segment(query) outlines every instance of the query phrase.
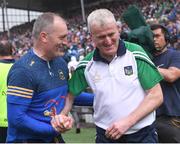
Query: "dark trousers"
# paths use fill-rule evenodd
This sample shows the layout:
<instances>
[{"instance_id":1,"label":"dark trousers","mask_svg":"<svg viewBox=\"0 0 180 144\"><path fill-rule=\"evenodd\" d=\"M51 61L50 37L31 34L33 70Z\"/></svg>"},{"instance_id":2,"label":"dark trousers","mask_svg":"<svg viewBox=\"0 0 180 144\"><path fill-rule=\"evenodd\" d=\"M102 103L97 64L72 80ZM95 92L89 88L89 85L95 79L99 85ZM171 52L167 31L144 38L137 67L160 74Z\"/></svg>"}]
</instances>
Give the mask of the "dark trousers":
<instances>
[{"instance_id":1,"label":"dark trousers","mask_svg":"<svg viewBox=\"0 0 180 144\"><path fill-rule=\"evenodd\" d=\"M180 117L176 117L164 116L159 116L156 118L156 122L155 122L157 130L159 141L161 143L180 143Z\"/></svg>"},{"instance_id":2,"label":"dark trousers","mask_svg":"<svg viewBox=\"0 0 180 144\"><path fill-rule=\"evenodd\" d=\"M105 136L105 130L99 127L96 127L96 143L156 143L158 142L158 138L155 128L154 124L151 125L146 127L142 129L135 133L131 134L124 135L119 138L120 139L114 140L110 139Z\"/></svg>"},{"instance_id":3,"label":"dark trousers","mask_svg":"<svg viewBox=\"0 0 180 144\"><path fill-rule=\"evenodd\" d=\"M0 127L0 143L5 143L6 142L7 132L7 127Z\"/></svg>"}]
</instances>

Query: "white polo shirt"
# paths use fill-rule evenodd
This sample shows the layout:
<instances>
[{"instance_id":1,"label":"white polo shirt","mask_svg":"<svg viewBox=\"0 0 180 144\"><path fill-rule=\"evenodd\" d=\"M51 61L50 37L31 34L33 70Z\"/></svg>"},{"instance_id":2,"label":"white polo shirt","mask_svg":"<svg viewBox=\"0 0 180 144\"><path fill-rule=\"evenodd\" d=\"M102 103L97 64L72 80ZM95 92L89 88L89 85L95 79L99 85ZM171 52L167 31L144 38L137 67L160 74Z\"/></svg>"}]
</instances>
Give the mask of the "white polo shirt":
<instances>
[{"instance_id":1,"label":"white polo shirt","mask_svg":"<svg viewBox=\"0 0 180 144\"><path fill-rule=\"evenodd\" d=\"M136 109L143 100L146 95L145 89L150 89L159 82L162 78L146 54L142 52L142 48L134 44L129 43L125 41L125 45L120 45L118 50L117 55L109 64L102 58L98 58L98 52L95 52L92 59L89 62L85 61L80 64L79 67L86 65L84 72L84 76L87 83L92 89L95 95L94 100L93 109L94 107L94 120L96 125L101 128L106 129L114 122L119 120L127 116ZM148 115L129 129L126 133L127 134L133 133L153 123L155 119L155 113L154 111ZM80 74L77 69L75 77L69 82L75 84L75 80ZM152 73L147 75L151 76L148 78L143 78L146 73ZM70 91L73 92L74 91L70 88ZM139 58L139 61L136 59ZM147 59L146 61L143 59ZM71 83L70 87L72 87Z\"/></svg>"}]
</instances>

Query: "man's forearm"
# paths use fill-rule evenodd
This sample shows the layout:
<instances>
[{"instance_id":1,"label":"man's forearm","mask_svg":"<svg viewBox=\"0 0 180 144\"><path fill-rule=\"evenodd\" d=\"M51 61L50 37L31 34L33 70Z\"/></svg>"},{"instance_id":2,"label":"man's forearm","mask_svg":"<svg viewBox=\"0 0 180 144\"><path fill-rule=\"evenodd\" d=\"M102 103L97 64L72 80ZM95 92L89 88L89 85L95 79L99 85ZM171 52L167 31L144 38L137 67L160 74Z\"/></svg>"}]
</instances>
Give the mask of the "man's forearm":
<instances>
[{"instance_id":1,"label":"man's forearm","mask_svg":"<svg viewBox=\"0 0 180 144\"><path fill-rule=\"evenodd\" d=\"M74 98L72 94L70 93L68 93L66 100L65 105L62 111L61 110L61 114L63 114L68 115L71 110L73 104Z\"/></svg>"},{"instance_id":2,"label":"man's forearm","mask_svg":"<svg viewBox=\"0 0 180 144\"><path fill-rule=\"evenodd\" d=\"M128 118L129 123L131 123L131 127L132 126L142 119L150 113L159 107L163 101L163 96L161 88L159 84L157 84L157 85L150 89L147 95L138 107L138 108L133 111L127 118Z\"/></svg>"},{"instance_id":3,"label":"man's forearm","mask_svg":"<svg viewBox=\"0 0 180 144\"><path fill-rule=\"evenodd\" d=\"M170 82L170 83L176 81L179 77L180 79L180 69L179 69L175 67L171 67L167 69L162 68L158 68L159 71L164 78L165 81Z\"/></svg>"},{"instance_id":4,"label":"man's forearm","mask_svg":"<svg viewBox=\"0 0 180 144\"><path fill-rule=\"evenodd\" d=\"M26 112L26 106L13 104L9 103L8 104L8 122L15 127L16 127L16 129L22 130L26 133L28 133L34 137L39 137L39 136L43 137L52 136L56 136L57 134L57 133L53 128L50 123L43 122L36 119L27 115Z\"/></svg>"},{"instance_id":5,"label":"man's forearm","mask_svg":"<svg viewBox=\"0 0 180 144\"><path fill-rule=\"evenodd\" d=\"M118 121L115 122L106 129L106 133L105 133L108 138L117 139L121 137L126 131L137 123L145 117L150 113L154 111L162 102L163 97L162 94L161 88L159 84L157 84L157 85L150 89L146 96L145 95L144 99L135 110L126 117L123 118Z\"/></svg>"}]
</instances>

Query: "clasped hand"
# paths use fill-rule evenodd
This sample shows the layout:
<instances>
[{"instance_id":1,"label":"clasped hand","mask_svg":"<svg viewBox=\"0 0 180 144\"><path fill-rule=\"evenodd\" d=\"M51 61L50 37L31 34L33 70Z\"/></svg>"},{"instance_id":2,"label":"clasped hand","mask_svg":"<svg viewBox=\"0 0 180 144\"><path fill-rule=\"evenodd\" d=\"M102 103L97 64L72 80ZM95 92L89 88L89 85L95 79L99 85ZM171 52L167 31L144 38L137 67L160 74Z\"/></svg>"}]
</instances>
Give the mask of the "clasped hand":
<instances>
[{"instance_id":1,"label":"clasped hand","mask_svg":"<svg viewBox=\"0 0 180 144\"><path fill-rule=\"evenodd\" d=\"M52 117L51 124L52 126L57 132L62 133L71 129L73 126L74 121L72 117L61 114L53 116Z\"/></svg>"}]
</instances>

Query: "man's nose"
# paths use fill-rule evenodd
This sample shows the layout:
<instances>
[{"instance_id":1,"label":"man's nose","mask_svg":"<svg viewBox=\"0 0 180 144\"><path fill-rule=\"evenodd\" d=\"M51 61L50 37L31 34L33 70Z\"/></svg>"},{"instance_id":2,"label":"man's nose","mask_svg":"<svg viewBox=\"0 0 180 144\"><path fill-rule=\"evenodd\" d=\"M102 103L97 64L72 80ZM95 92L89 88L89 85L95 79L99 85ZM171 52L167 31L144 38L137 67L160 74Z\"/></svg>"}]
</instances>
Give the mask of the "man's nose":
<instances>
[{"instance_id":1,"label":"man's nose","mask_svg":"<svg viewBox=\"0 0 180 144\"><path fill-rule=\"evenodd\" d=\"M109 45L110 43L111 45L111 38L108 36L106 36L105 39L105 44Z\"/></svg>"},{"instance_id":2,"label":"man's nose","mask_svg":"<svg viewBox=\"0 0 180 144\"><path fill-rule=\"evenodd\" d=\"M61 43L64 45L67 45L68 43L68 42L67 38L64 38Z\"/></svg>"},{"instance_id":3,"label":"man's nose","mask_svg":"<svg viewBox=\"0 0 180 144\"><path fill-rule=\"evenodd\" d=\"M155 37L153 37L153 40L156 41L158 39Z\"/></svg>"}]
</instances>

